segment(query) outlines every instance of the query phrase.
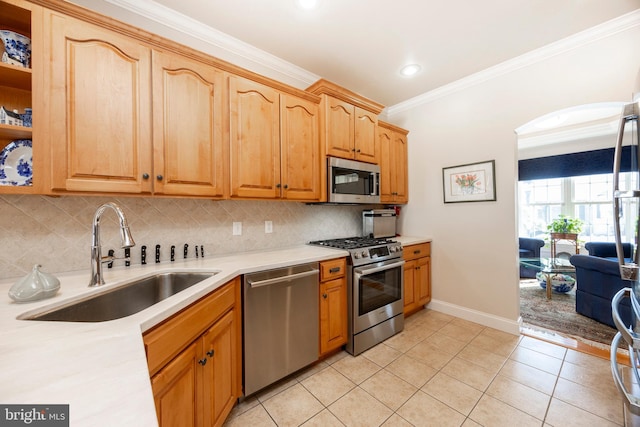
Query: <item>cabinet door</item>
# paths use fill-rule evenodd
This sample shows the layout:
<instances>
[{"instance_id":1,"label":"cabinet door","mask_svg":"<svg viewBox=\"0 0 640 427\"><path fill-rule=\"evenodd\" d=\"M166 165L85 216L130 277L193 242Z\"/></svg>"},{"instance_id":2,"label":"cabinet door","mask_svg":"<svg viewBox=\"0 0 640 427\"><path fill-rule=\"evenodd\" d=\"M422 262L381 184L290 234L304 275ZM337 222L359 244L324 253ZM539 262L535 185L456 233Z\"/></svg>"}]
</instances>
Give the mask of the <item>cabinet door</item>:
<instances>
[{"instance_id":1,"label":"cabinet door","mask_svg":"<svg viewBox=\"0 0 640 427\"><path fill-rule=\"evenodd\" d=\"M236 364L237 356L236 335L235 314L233 310L225 315L203 334L203 358L207 360L204 369L203 391L204 425L211 426L220 426L235 404L237 394L236 373L238 368Z\"/></svg>"},{"instance_id":2,"label":"cabinet door","mask_svg":"<svg viewBox=\"0 0 640 427\"><path fill-rule=\"evenodd\" d=\"M355 107L355 135L354 139L355 157L356 160L377 164L379 160L378 149L376 142L377 138L377 117L376 115L358 107Z\"/></svg>"},{"instance_id":3,"label":"cabinet door","mask_svg":"<svg viewBox=\"0 0 640 427\"><path fill-rule=\"evenodd\" d=\"M378 142L380 154L380 197L382 203L391 203L395 201L394 195L395 175L393 164L394 155L392 153L393 149L392 145L394 132L386 128L378 127Z\"/></svg>"},{"instance_id":4,"label":"cabinet door","mask_svg":"<svg viewBox=\"0 0 640 427\"><path fill-rule=\"evenodd\" d=\"M417 306L417 297L415 291L415 273L416 269L417 261L413 260L414 261L407 261L404 266L404 310L405 316L413 312Z\"/></svg>"},{"instance_id":5,"label":"cabinet door","mask_svg":"<svg viewBox=\"0 0 640 427\"><path fill-rule=\"evenodd\" d=\"M408 169L407 165L408 159L407 137L397 132L393 132L392 151L392 165L391 172L393 176L392 190L395 203L408 203Z\"/></svg>"},{"instance_id":6,"label":"cabinet door","mask_svg":"<svg viewBox=\"0 0 640 427\"><path fill-rule=\"evenodd\" d=\"M279 94L276 90L242 78L231 76L229 80L230 112L230 165L231 197L262 198L275 198L280 196L280 161Z\"/></svg>"},{"instance_id":7,"label":"cabinet door","mask_svg":"<svg viewBox=\"0 0 640 427\"><path fill-rule=\"evenodd\" d=\"M139 193L151 191L151 182L142 175L151 173L151 56L150 49L127 37L72 18L48 12L45 18L49 70L49 81L45 86L49 91L52 186L54 190Z\"/></svg>"},{"instance_id":8,"label":"cabinet door","mask_svg":"<svg viewBox=\"0 0 640 427\"><path fill-rule=\"evenodd\" d=\"M291 95L281 95L281 166L282 196L287 199L313 201L320 200L320 150L318 105Z\"/></svg>"},{"instance_id":9,"label":"cabinet door","mask_svg":"<svg viewBox=\"0 0 640 427\"><path fill-rule=\"evenodd\" d=\"M421 306L427 304L431 300L430 285L430 257L424 257L418 259L416 269L415 284L417 295L418 304Z\"/></svg>"},{"instance_id":10,"label":"cabinet door","mask_svg":"<svg viewBox=\"0 0 640 427\"><path fill-rule=\"evenodd\" d=\"M198 395L201 384L199 378L202 367L198 362L199 344L193 343L183 351L155 375L151 378L151 382L158 419L160 427L176 426L185 427L202 425L202 415L198 400Z\"/></svg>"},{"instance_id":11,"label":"cabinet door","mask_svg":"<svg viewBox=\"0 0 640 427\"><path fill-rule=\"evenodd\" d=\"M355 120L355 107L350 104L328 96L325 97L325 116L326 149L327 155L343 158L353 159L355 149L353 145L355 132L354 128Z\"/></svg>"},{"instance_id":12,"label":"cabinet door","mask_svg":"<svg viewBox=\"0 0 640 427\"><path fill-rule=\"evenodd\" d=\"M153 51L153 82L154 168L153 173L154 193L163 194L223 197L225 193L226 159L226 145L223 140L222 73L209 65L173 54Z\"/></svg>"},{"instance_id":13,"label":"cabinet door","mask_svg":"<svg viewBox=\"0 0 640 427\"><path fill-rule=\"evenodd\" d=\"M320 355L324 354L338 348L347 342L347 296L346 281L344 277L319 284L320 286Z\"/></svg>"}]
</instances>

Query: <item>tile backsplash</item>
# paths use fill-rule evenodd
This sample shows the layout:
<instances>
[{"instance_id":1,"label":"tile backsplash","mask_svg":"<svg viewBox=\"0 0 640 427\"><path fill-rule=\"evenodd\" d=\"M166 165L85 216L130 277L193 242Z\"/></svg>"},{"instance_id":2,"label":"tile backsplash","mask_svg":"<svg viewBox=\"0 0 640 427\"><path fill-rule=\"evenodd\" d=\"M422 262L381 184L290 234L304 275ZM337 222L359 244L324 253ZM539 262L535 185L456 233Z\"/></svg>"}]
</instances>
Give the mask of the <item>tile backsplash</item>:
<instances>
[{"instance_id":1,"label":"tile backsplash","mask_svg":"<svg viewBox=\"0 0 640 427\"><path fill-rule=\"evenodd\" d=\"M361 212L369 206L308 205L303 203L278 201L216 201L201 199L180 199L141 197L111 197L69 196L55 197L24 195L0 195L0 280L22 277L28 273L35 264L41 264L45 272L54 273L89 269L92 224L95 211L102 203L113 201L121 206L127 218L136 246L131 249L131 264L139 264L141 246L147 245L147 262L155 262L155 244L161 244L161 262L168 262L171 244L176 246L176 257L183 258L183 244L189 244L189 257L195 257L194 247L203 245L206 256L283 247L301 244L314 240L360 235L362 231ZM107 210L102 217L100 237L104 255L113 248L117 257L122 257L124 252L120 245L117 217L113 211ZM232 235L232 222L242 222L242 235ZM272 221L273 233L265 233L265 221ZM124 260L117 260L115 265L124 265Z\"/></svg>"}]
</instances>

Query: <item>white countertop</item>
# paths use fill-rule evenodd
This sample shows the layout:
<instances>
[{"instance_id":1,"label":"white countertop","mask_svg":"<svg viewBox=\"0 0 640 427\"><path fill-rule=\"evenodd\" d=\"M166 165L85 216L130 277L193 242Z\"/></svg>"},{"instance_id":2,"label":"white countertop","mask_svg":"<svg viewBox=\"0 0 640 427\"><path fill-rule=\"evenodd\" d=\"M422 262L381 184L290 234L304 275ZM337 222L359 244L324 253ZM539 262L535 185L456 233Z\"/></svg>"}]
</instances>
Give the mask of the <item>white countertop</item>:
<instances>
[{"instance_id":1,"label":"white countertop","mask_svg":"<svg viewBox=\"0 0 640 427\"><path fill-rule=\"evenodd\" d=\"M59 293L53 298L26 304L15 304L7 295L14 281L0 283L0 404L69 404L71 426L110 426L115 425L156 426L157 422L142 336L143 332L241 274L303 263L327 260L348 255L346 251L306 245L281 249L241 253L228 256L181 260L171 263L150 264L104 270L106 285L98 288L88 288L89 271L56 275L62 281ZM86 323L16 320L17 316L30 312L39 312L45 307L80 298L103 289L117 287L129 279L171 270L216 271L214 276L144 310L128 317L106 322ZM432 239L404 237L395 238L404 245L428 242Z\"/></svg>"}]
</instances>

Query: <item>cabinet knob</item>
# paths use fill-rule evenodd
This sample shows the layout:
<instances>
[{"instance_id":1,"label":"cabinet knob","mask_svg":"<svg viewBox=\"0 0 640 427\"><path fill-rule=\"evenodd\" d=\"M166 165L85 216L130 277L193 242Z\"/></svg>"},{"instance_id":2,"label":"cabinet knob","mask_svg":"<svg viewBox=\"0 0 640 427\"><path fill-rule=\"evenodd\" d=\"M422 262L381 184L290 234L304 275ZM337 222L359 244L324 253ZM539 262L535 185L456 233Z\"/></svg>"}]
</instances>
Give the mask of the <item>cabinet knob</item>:
<instances>
[{"instance_id":1,"label":"cabinet knob","mask_svg":"<svg viewBox=\"0 0 640 427\"><path fill-rule=\"evenodd\" d=\"M322 297L325 299L329 298L327 297L329 296L325 293L323 293Z\"/></svg>"},{"instance_id":2,"label":"cabinet knob","mask_svg":"<svg viewBox=\"0 0 640 427\"><path fill-rule=\"evenodd\" d=\"M147 173L143 173L142 178L146 180L147 179L149 179L149 174Z\"/></svg>"},{"instance_id":3,"label":"cabinet knob","mask_svg":"<svg viewBox=\"0 0 640 427\"><path fill-rule=\"evenodd\" d=\"M288 189L288 185L286 183L284 186L284 189Z\"/></svg>"},{"instance_id":4,"label":"cabinet knob","mask_svg":"<svg viewBox=\"0 0 640 427\"><path fill-rule=\"evenodd\" d=\"M201 359L197 362L203 366L206 365L207 359L205 358Z\"/></svg>"},{"instance_id":5,"label":"cabinet knob","mask_svg":"<svg viewBox=\"0 0 640 427\"><path fill-rule=\"evenodd\" d=\"M156 177L158 181L162 181L163 179L163 175L157 175L157 177Z\"/></svg>"},{"instance_id":6,"label":"cabinet knob","mask_svg":"<svg viewBox=\"0 0 640 427\"><path fill-rule=\"evenodd\" d=\"M210 357L213 357L214 353L214 350L212 349L208 351L207 352L206 354Z\"/></svg>"},{"instance_id":7,"label":"cabinet knob","mask_svg":"<svg viewBox=\"0 0 640 427\"><path fill-rule=\"evenodd\" d=\"M357 149L356 152L359 153L362 151L359 149Z\"/></svg>"},{"instance_id":8,"label":"cabinet knob","mask_svg":"<svg viewBox=\"0 0 640 427\"><path fill-rule=\"evenodd\" d=\"M276 183L276 188L281 188L281 184L279 182L277 185Z\"/></svg>"}]
</instances>

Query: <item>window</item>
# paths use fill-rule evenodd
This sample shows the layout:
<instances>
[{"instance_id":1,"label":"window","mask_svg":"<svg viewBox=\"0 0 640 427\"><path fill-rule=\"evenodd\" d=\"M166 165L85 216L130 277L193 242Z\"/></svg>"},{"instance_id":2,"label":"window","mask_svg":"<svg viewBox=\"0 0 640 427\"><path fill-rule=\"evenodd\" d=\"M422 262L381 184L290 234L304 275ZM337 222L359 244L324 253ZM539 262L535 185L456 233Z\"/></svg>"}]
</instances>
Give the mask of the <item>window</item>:
<instances>
[{"instance_id":1,"label":"window","mask_svg":"<svg viewBox=\"0 0 640 427\"><path fill-rule=\"evenodd\" d=\"M580 241L615 241L614 232L613 193L613 174L599 174L574 177L519 181L519 235L523 237L531 237L544 238L548 236L546 225L561 214L578 218L584 222L583 230L580 234ZM636 217L638 202L635 198L622 199L623 220L621 222L621 232L623 241L632 242L635 226L632 221ZM620 178L620 189L637 188L637 173L621 173Z\"/></svg>"}]
</instances>

